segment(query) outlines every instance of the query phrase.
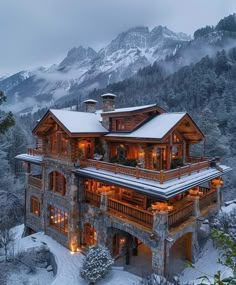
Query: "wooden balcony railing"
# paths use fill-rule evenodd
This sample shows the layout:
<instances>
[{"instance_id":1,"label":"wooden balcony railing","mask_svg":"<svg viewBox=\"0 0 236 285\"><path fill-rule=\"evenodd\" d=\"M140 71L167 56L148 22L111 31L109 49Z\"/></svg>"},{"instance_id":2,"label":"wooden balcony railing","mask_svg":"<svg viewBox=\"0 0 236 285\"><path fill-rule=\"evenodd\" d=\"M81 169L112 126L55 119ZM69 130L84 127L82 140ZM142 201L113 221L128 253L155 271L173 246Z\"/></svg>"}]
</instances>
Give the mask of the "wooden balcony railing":
<instances>
[{"instance_id":1,"label":"wooden balcony railing","mask_svg":"<svg viewBox=\"0 0 236 285\"><path fill-rule=\"evenodd\" d=\"M95 206L99 208L100 207L101 195L95 192L90 191L86 190L85 193L85 198L86 202L88 202Z\"/></svg>"},{"instance_id":2,"label":"wooden balcony railing","mask_svg":"<svg viewBox=\"0 0 236 285\"><path fill-rule=\"evenodd\" d=\"M38 189L41 189L42 187L42 182L41 175L35 175L37 176L30 175L28 178L28 184Z\"/></svg>"},{"instance_id":3,"label":"wooden balcony railing","mask_svg":"<svg viewBox=\"0 0 236 285\"><path fill-rule=\"evenodd\" d=\"M201 210L206 207L213 204L213 203L217 202L217 194L216 190L209 190L211 191L207 192L204 196L200 197L199 204L200 210Z\"/></svg>"},{"instance_id":4,"label":"wooden balcony railing","mask_svg":"<svg viewBox=\"0 0 236 285\"><path fill-rule=\"evenodd\" d=\"M210 163L208 162L210 161L203 161L185 166L175 169L166 171L160 170L162 171L157 171L139 168L130 167L122 165L109 163L100 161L92 160L81 160L80 165L80 167L94 167L97 169L105 170L110 171L116 174L118 173L120 174L124 174L136 177L137 179L141 178L148 179L156 181L158 181L162 184L166 181L177 178L181 179L180 178L185 175L191 175L192 172L199 172L200 170L209 168Z\"/></svg>"},{"instance_id":5,"label":"wooden balcony railing","mask_svg":"<svg viewBox=\"0 0 236 285\"><path fill-rule=\"evenodd\" d=\"M169 213L168 218L168 226L171 227L175 226L179 224L185 220L187 220L191 215L192 217L193 211L193 203L191 202L189 203L178 210L173 212L174 213Z\"/></svg>"},{"instance_id":6,"label":"wooden balcony railing","mask_svg":"<svg viewBox=\"0 0 236 285\"><path fill-rule=\"evenodd\" d=\"M28 148L27 151L28 154L31 155L43 155L43 151L39 149Z\"/></svg>"},{"instance_id":7,"label":"wooden balcony railing","mask_svg":"<svg viewBox=\"0 0 236 285\"><path fill-rule=\"evenodd\" d=\"M108 210L117 214L123 217L126 217L143 225L147 227L152 228L153 224L153 213L148 211L137 208L134 206L124 203L112 198L108 198Z\"/></svg>"},{"instance_id":8,"label":"wooden balcony railing","mask_svg":"<svg viewBox=\"0 0 236 285\"><path fill-rule=\"evenodd\" d=\"M206 161L211 159L208 157L198 157L188 156L190 157L186 157L186 162L189 163L196 163Z\"/></svg>"}]
</instances>

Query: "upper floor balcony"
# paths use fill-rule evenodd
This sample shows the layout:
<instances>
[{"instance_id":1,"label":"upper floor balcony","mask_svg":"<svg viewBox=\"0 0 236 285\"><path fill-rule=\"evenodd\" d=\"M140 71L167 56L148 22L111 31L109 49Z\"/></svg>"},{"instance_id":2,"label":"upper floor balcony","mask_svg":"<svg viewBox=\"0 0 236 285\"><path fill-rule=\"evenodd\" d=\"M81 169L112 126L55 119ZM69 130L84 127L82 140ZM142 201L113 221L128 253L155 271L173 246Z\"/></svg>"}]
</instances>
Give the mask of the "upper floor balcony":
<instances>
[{"instance_id":1,"label":"upper floor balcony","mask_svg":"<svg viewBox=\"0 0 236 285\"><path fill-rule=\"evenodd\" d=\"M176 169L166 170L162 170L158 171L154 170L146 169L138 167L131 167L115 163L111 163L88 159L90 160L80 160L80 167L82 168L89 167L93 167L97 169L104 170L112 172L116 174L124 174L132 176L138 179L140 178L152 180L160 182L162 184L172 179L177 178L179 179L185 175L190 175L194 172L199 172L210 167L210 161L205 158L189 157L187 159L188 163L181 167L177 167Z\"/></svg>"},{"instance_id":2,"label":"upper floor balcony","mask_svg":"<svg viewBox=\"0 0 236 285\"><path fill-rule=\"evenodd\" d=\"M28 179L28 183L29 185L35 187L33 188L41 189L42 187L42 175L29 175Z\"/></svg>"}]
</instances>

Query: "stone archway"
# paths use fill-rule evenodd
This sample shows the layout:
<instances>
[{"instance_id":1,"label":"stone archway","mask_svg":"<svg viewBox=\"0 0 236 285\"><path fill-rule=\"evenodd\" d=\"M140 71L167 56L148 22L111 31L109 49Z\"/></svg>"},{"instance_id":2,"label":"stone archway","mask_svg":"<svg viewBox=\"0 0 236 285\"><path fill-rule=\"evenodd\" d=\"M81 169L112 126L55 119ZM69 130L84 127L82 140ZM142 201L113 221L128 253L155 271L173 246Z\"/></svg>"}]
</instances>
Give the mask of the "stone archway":
<instances>
[{"instance_id":1,"label":"stone archway","mask_svg":"<svg viewBox=\"0 0 236 285\"><path fill-rule=\"evenodd\" d=\"M171 247L169 252L168 273L170 275L174 275L178 273L183 270L186 266L186 262L188 261L192 261L192 238L193 234L192 232L188 232L183 235L175 241Z\"/></svg>"},{"instance_id":2,"label":"stone archway","mask_svg":"<svg viewBox=\"0 0 236 285\"><path fill-rule=\"evenodd\" d=\"M118 266L123 266L126 271L142 276L152 273L152 253L151 248L142 241L130 233L126 232L126 231L114 228L109 228L109 236L110 242L109 247L112 253L116 260L115 263Z\"/></svg>"}]
</instances>

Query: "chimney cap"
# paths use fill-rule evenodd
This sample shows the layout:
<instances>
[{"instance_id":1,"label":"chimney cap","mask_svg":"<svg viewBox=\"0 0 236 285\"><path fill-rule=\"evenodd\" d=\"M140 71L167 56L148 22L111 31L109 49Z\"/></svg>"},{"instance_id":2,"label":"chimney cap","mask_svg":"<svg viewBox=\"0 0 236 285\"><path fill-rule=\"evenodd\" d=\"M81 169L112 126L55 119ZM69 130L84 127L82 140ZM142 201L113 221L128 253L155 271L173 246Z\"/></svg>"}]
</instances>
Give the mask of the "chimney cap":
<instances>
[{"instance_id":1,"label":"chimney cap","mask_svg":"<svg viewBox=\"0 0 236 285\"><path fill-rule=\"evenodd\" d=\"M107 97L110 98L108 97L112 98L115 98L116 96L116 95L111 93L107 93L100 96L103 98Z\"/></svg>"},{"instance_id":2,"label":"chimney cap","mask_svg":"<svg viewBox=\"0 0 236 285\"><path fill-rule=\"evenodd\" d=\"M88 99L82 102L86 104L89 103L95 104L98 102L96 100L92 99Z\"/></svg>"}]
</instances>

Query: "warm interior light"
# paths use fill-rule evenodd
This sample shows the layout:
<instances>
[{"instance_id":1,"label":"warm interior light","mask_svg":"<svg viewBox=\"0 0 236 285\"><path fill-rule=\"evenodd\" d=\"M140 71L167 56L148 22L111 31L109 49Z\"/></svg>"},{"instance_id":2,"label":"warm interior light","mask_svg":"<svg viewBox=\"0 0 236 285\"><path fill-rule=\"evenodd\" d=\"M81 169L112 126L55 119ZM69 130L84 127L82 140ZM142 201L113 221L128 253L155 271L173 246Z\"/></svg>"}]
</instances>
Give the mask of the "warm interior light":
<instances>
[{"instance_id":1,"label":"warm interior light","mask_svg":"<svg viewBox=\"0 0 236 285\"><path fill-rule=\"evenodd\" d=\"M124 245L126 241L126 239L125 238L121 238L120 241L120 245Z\"/></svg>"},{"instance_id":2,"label":"warm interior light","mask_svg":"<svg viewBox=\"0 0 236 285\"><path fill-rule=\"evenodd\" d=\"M193 196L197 196L199 193L199 189L198 188L194 188L189 190L189 194Z\"/></svg>"},{"instance_id":3,"label":"warm interior light","mask_svg":"<svg viewBox=\"0 0 236 285\"><path fill-rule=\"evenodd\" d=\"M145 152L141 151L139 153L139 158L143 158L144 157L144 153Z\"/></svg>"},{"instance_id":4,"label":"warm interior light","mask_svg":"<svg viewBox=\"0 0 236 285\"><path fill-rule=\"evenodd\" d=\"M168 210L168 206L167 202L156 202L152 204L151 207L153 210L163 211L167 211Z\"/></svg>"}]
</instances>

